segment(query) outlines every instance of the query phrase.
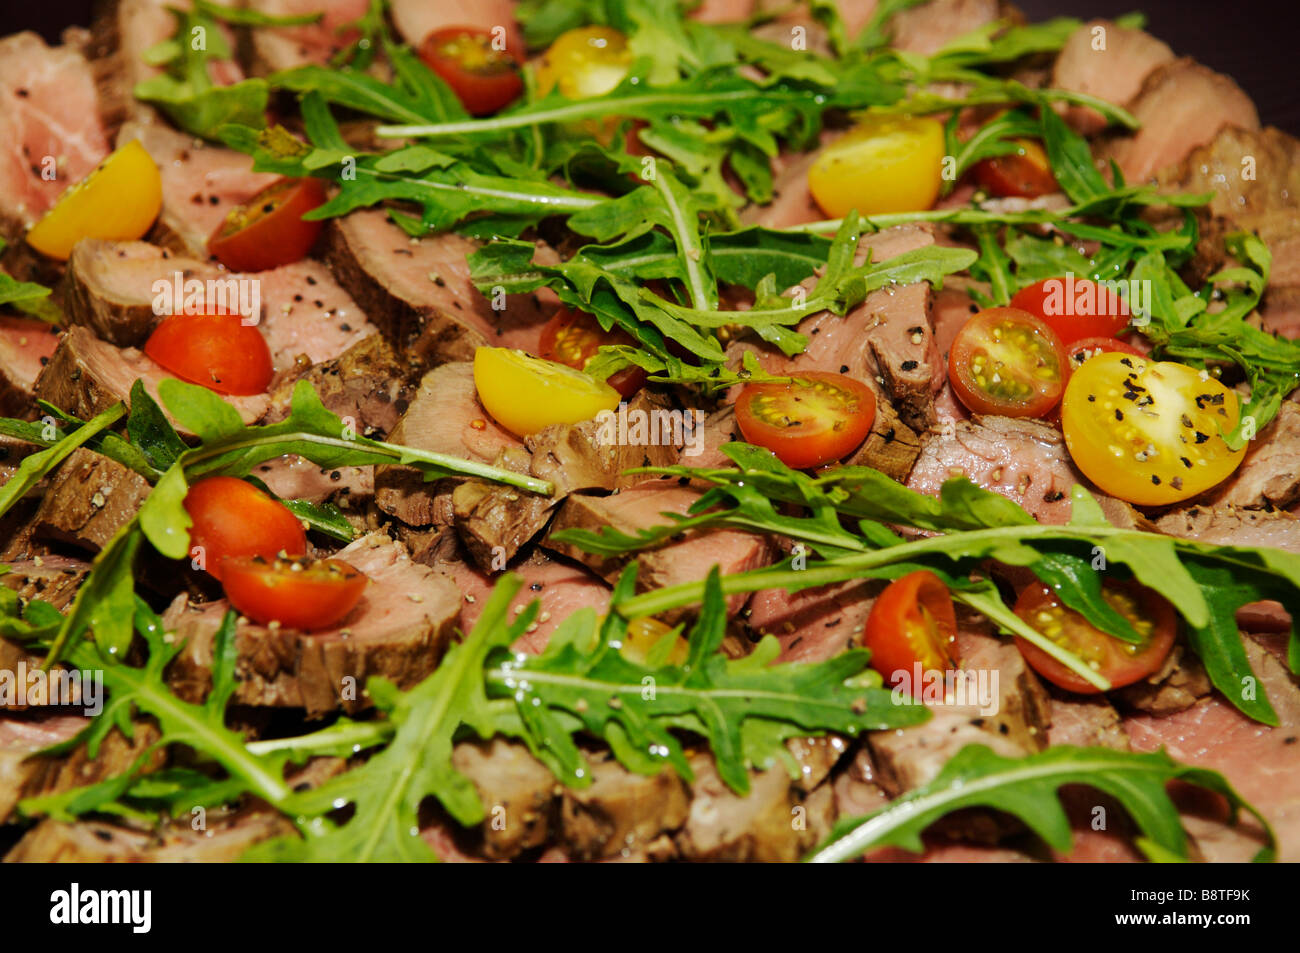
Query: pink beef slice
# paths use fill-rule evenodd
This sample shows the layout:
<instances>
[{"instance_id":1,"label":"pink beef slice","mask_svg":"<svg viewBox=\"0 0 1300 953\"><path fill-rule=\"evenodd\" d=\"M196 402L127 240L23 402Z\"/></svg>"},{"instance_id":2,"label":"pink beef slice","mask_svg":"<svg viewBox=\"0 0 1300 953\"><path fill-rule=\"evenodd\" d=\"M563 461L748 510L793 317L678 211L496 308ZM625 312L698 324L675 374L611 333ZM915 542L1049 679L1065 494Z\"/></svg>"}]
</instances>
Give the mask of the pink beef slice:
<instances>
[{"instance_id":1,"label":"pink beef slice","mask_svg":"<svg viewBox=\"0 0 1300 953\"><path fill-rule=\"evenodd\" d=\"M1166 44L1141 30L1120 27L1107 20L1096 19L1082 25L1068 38L1057 59L1052 72L1051 87L1089 95L1121 107L1126 106L1141 90L1146 77L1157 68L1173 60L1175 55ZM1104 116L1089 107L1071 106L1065 110L1066 119L1082 134L1091 135L1101 132L1107 125Z\"/></svg>"},{"instance_id":2,"label":"pink beef slice","mask_svg":"<svg viewBox=\"0 0 1300 953\"><path fill-rule=\"evenodd\" d=\"M1245 459L1232 476L1203 499L1209 504L1219 506L1286 508L1300 500L1300 404L1284 400L1277 416L1256 437L1247 450Z\"/></svg>"},{"instance_id":3,"label":"pink beef slice","mask_svg":"<svg viewBox=\"0 0 1300 953\"><path fill-rule=\"evenodd\" d=\"M506 451L522 451L522 444L515 436L497 425L478 402L471 362L453 362L436 367L425 375L405 414L389 434L389 441L423 450L448 454L490 464ZM375 469L376 502L380 509L412 526L425 526L450 522L450 494L440 481L425 483L418 471L408 468L394 466Z\"/></svg>"},{"instance_id":4,"label":"pink beef slice","mask_svg":"<svg viewBox=\"0 0 1300 953\"><path fill-rule=\"evenodd\" d=\"M715 565L724 576L765 565L771 556L769 540L759 535L731 530L712 530L704 532L689 532L684 539L639 553L638 588L645 590L702 580ZM608 525L626 533L667 523L666 511L683 515L701 494L696 489L658 480L643 483L608 497L600 497L576 494L567 498L552 523L552 534L562 529L575 528L596 530ZM557 542L549 535L542 545L585 564L609 583L616 580L626 560L596 556L569 544ZM728 597L729 612L734 614L745 604L747 593Z\"/></svg>"},{"instance_id":5,"label":"pink beef slice","mask_svg":"<svg viewBox=\"0 0 1300 953\"><path fill-rule=\"evenodd\" d=\"M511 296L502 311L493 310L492 302L474 287L466 258L479 246L472 240L450 233L413 239L391 222L383 210L361 210L330 222L326 230L326 256L338 280L397 348L405 348L431 362L471 360L476 348L485 344L517 348L537 353L541 329L551 314L538 296Z\"/></svg>"},{"instance_id":6,"label":"pink beef slice","mask_svg":"<svg viewBox=\"0 0 1300 953\"><path fill-rule=\"evenodd\" d=\"M271 491L280 498L320 503L332 499L345 510L354 501L360 503L374 495L373 466L347 466L336 469L323 468L301 456L289 454L255 466L251 474L264 482Z\"/></svg>"},{"instance_id":7,"label":"pink beef slice","mask_svg":"<svg viewBox=\"0 0 1300 953\"><path fill-rule=\"evenodd\" d=\"M1061 434L1053 428L1037 421L993 416L977 416L969 421L958 421L926 441L906 483L910 489L937 496L943 483L952 477L965 476L983 488L999 493L1020 504L1041 522L1055 524L1068 522L1071 510L1070 491L1081 479L1070 462Z\"/></svg>"},{"instance_id":8,"label":"pink beef slice","mask_svg":"<svg viewBox=\"0 0 1300 953\"><path fill-rule=\"evenodd\" d=\"M415 48L433 31L449 26L470 26L490 31L499 26L505 28L507 48L522 57L526 51L514 15L514 3L510 0L439 0L435 3L428 0L390 0L389 10L392 21L402 39Z\"/></svg>"},{"instance_id":9,"label":"pink beef slice","mask_svg":"<svg viewBox=\"0 0 1300 953\"><path fill-rule=\"evenodd\" d=\"M53 354L58 342L57 330L40 320L0 315L0 414L17 417L25 417L33 408L33 388L42 368Z\"/></svg>"},{"instance_id":10,"label":"pink beef slice","mask_svg":"<svg viewBox=\"0 0 1300 953\"><path fill-rule=\"evenodd\" d=\"M368 0L249 0L248 7L256 12L273 16L292 16L313 13L322 14L315 23L290 27L259 28L252 31L253 73L264 74L305 65L327 65L332 58L358 39L361 35L354 29L344 29L364 15L369 5Z\"/></svg>"},{"instance_id":11,"label":"pink beef slice","mask_svg":"<svg viewBox=\"0 0 1300 953\"><path fill-rule=\"evenodd\" d=\"M1147 77L1141 92L1131 104L1131 111L1142 127L1131 135L1117 139L1108 150L1108 156L1117 162L1128 182L1148 181L1161 171L1177 164L1196 148L1211 142L1218 132L1229 125L1252 131L1259 129L1259 119L1253 103L1234 81L1188 59L1179 59L1159 67Z\"/></svg>"},{"instance_id":12,"label":"pink beef slice","mask_svg":"<svg viewBox=\"0 0 1300 953\"><path fill-rule=\"evenodd\" d=\"M11 244L21 240L23 230L50 209L65 189L85 177L109 152L109 142L98 116L95 81L90 65L78 50L66 46L48 47L38 35L26 31L0 40L0 178L0 233Z\"/></svg>"},{"instance_id":13,"label":"pink beef slice","mask_svg":"<svg viewBox=\"0 0 1300 953\"><path fill-rule=\"evenodd\" d=\"M156 118L132 121L123 126L118 138L119 146L131 139L138 139L159 166L162 178L163 208L152 233L160 243L200 259L207 259L207 241L234 207L245 202L279 178L275 175L252 172L252 157L221 146L203 142L174 129Z\"/></svg>"},{"instance_id":14,"label":"pink beef slice","mask_svg":"<svg viewBox=\"0 0 1300 953\"><path fill-rule=\"evenodd\" d=\"M821 662L862 644L866 621L876 598L885 585L878 580L842 583L789 593L782 589L761 590L753 594L748 609L747 625L758 636L775 636L781 644L781 660L792 662Z\"/></svg>"},{"instance_id":15,"label":"pink beef slice","mask_svg":"<svg viewBox=\"0 0 1300 953\"><path fill-rule=\"evenodd\" d=\"M950 42L999 18L1000 12L998 0L932 0L896 13L890 23L891 45L908 52L931 56Z\"/></svg>"},{"instance_id":16,"label":"pink beef slice","mask_svg":"<svg viewBox=\"0 0 1300 953\"><path fill-rule=\"evenodd\" d=\"M136 380L141 380L147 392L158 402L158 382L173 376L136 348L118 348L97 338L86 327L74 326L62 335L57 348L43 369L34 386L34 396L50 402L71 414L86 419L106 409L118 401L128 402L131 387ZM237 410L245 423L255 423L266 415L270 402L266 394L246 396L225 395L223 399Z\"/></svg>"},{"instance_id":17,"label":"pink beef slice","mask_svg":"<svg viewBox=\"0 0 1300 953\"><path fill-rule=\"evenodd\" d=\"M356 608L336 627L306 633L293 629L263 626L242 619L237 627L236 702L259 706L305 708L311 717L341 708L352 713L368 706L365 679L378 675L410 689L434 670L450 642L459 617L461 594L449 579L409 559L404 546L382 534L372 533L358 539L334 555L365 573L371 581ZM225 600L190 607L182 594L166 612L163 623L186 645L167 671L170 683L186 698L201 699L210 687L213 638L229 605Z\"/></svg>"},{"instance_id":18,"label":"pink beef slice","mask_svg":"<svg viewBox=\"0 0 1300 953\"><path fill-rule=\"evenodd\" d=\"M516 651L537 654L544 650L556 628L575 612L589 608L601 616L607 611L610 595L610 587L583 567L537 553L510 570L523 578L524 585L510 605L511 619L535 600L540 603L539 611L532 624L513 646ZM477 621L495 585L495 578L466 562L450 558L434 561L433 568L451 580L462 595L459 623L462 632L469 632Z\"/></svg>"},{"instance_id":19,"label":"pink beef slice","mask_svg":"<svg viewBox=\"0 0 1300 953\"><path fill-rule=\"evenodd\" d=\"M784 152L775 157L772 162L773 180L772 201L763 205L750 204L741 211L741 219L744 224L775 228L787 228L825 220L827 217L812 197L808 176L810 170L820 156L821 149L833 142L841 133L837 131L825 131L820 138L821 148L806 153Z\"/></svg>"},{"instance_id":20,"label":"pink beef slice","mask_svg":"<svg viewBox=\"0 0 1300 953\"><path fill-rule=\"evenodd\" d=\"M1181 762L1222 772L1237 791L1263 813L1273 826L1279 841L1279 860L1290 862L1300 860L1300 743L1300 690L1279 661L1249 638L1244 639L1248 657L1279 718L1279 727L1270 727L1249 719L1216 694L1181 712L1163 717L1137 716L1126 719L1125 726L1135 751L1154 751L1163 747L1170 756ZM1258 841L1234 837L1220 828L1215 837L1198 836L1197 841L1208 860L1246 860L1259 846ZM1251 830L1251 822L1244 820L1245 829Z\"/></svg>"}]
</instances>

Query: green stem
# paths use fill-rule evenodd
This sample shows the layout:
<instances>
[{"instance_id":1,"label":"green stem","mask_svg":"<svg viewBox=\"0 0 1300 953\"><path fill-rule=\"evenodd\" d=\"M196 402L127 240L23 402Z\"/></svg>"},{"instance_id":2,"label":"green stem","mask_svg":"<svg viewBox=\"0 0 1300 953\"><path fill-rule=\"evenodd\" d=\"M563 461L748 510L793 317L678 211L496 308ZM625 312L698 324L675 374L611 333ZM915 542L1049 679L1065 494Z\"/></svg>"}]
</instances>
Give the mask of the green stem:
<instances>
[{"instance_id":1,"label":"green stem","mask_svg":"<svg viewBox=\"0 0 1300 953\"><path fill-rule=\"evenodd\" d=\"M693 222L687 222L687 213L682 209L665 175L654 175L654 189L659 193L671 215L674 236L678 247L678 257L682 262L687 275L687 282L693 306L699 310L711 309L716 302L716 288L711 295L706 288L704 275L700 264L704 258L704 250L698 236L698 218Z\"/></svg>"}]
</instances>

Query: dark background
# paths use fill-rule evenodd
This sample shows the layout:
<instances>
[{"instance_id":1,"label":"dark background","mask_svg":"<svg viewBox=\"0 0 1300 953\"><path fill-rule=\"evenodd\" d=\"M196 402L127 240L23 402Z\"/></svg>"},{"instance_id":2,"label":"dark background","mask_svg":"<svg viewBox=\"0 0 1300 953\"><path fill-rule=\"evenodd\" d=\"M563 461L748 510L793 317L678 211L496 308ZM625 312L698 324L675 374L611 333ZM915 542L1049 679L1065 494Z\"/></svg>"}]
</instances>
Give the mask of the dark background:
<instances>
[{"instance_id":1,"label":"dark background","mask_svg":"<svg viewBox=\"0 0 1300 953\"><path fill-rule=\"evenodd\" d=\"M1014 0L1032 21L1056 15L1070 15L1082 18L1111 17L1137 9L1148 13L1148 30L1168 43L1180 55L1191 56L1212 68L1232 76L1255 101L1262 120L1300 136L1300 86L1295 75L1300 64L1300 0ZM92 0L0 0L0 35L33 28L53 40L65 25L90 23Z\"/></svg>"}]
</instances>

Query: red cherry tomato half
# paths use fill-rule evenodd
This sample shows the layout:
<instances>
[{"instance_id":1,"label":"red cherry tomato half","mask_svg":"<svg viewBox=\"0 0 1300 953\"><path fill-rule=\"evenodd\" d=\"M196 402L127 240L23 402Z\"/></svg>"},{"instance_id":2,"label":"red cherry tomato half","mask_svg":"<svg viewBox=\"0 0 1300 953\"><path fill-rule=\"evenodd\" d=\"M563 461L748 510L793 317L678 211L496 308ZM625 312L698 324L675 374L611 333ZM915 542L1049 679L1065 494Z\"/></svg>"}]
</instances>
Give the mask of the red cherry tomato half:
<instances>
[{"instance_id":1,"label":"red cherry tomato half","mask_svg":"<svg viewBox=\"0 0 1300 953\"><path fill-rule=\"evenodd\" d=\"M262 624L278 623L284 627L309 631L329 627L343 620L359 602L369 580L367 576L346 562L334 559L317 560L265 559L259 556L229 559L224 566L223 588L232 606L249 619Z\"/></svg>"},{"instance_id":2,"label":"red cherry tomato half","mask_svg":"<svg viewBox=\"0 0 1300 953\"><path fill-rule=\"evenodd\" d=\"M998 197L1019 197L1032 198L1058 191L1059 187L1052 173L1047 154L1038 142L1025 139L1013 140L1019 148L1017 152L980 161L972 170L976 181L991 194Z\"/></svg>"},{"instance_id":3,"label":"red cherry tomato half","mask_svg":"<svg viewBox=\"0 0 1300 953\"><path fill-rule=\"evenodd\" d=\"M518 98L523 90L518 59L508 51L495 48L490 31L472 27L445 27L430 34L420 46L419 54L426 64L450 86L468 112L476 116L494 113Z\"/></svg>"},{"instance_id":4,"label":"red cherry tomato half","mask_svg":"<svg viewBox=\"0 0 1300 953\"><path fill-rule=\"evenodd\" d=\"M165 318L154 330L144 346L145 354L178 378L206 387L219 393L234 395L251 395L265 392L273 374L272 360L268 345L257 327L246 325L240 314L196 315L181 314Z\"/></svg>"},{"instance_id":5,"label":"red cherry tomato half","mask_svg":"<svg viewBox=\"0 0 1300 953\"><path fill-rule=\"evenodd\" d=\"M788 383L759 383L747 385L736 400L736 421L746 441L769 449L788 466L799 469L815 467L834 462L847 456L866 439L875 417L876 407L875 395L866 385L845 375L821 372L800 374Z\"/></svg>"},{"instance_id":6,"label":"red cherry tomato half","mask_svg":"<svg viewBox=\"0 0 1300 953\"><path fill-rule=\"evenodd\" d=\"M909 680L918 697L923 686L914 678L914 665L920 664L922 671L947 671L953 668L956 643L956 621L952 598L947 588L934 573L918 570L889 584L876 600L869 615L865 631L865 646L871 650L871 664L890 685Z\"/></svg>"},{"instance_id":7,"label":"red cherry tomato half","mask_svg":"<svg viewBox=\"0 0 1300 953\"><path fill-rule=\"evenodd\" d=\"M1071 373L1087 360L1099 354L1117 352L1142 357L1146 356L1142 351L1123 341L1112 337L1094 337L1077 340L1073 342L1066 348L1068 357L1068 365Z\"/></svg>"},{"instance_id":8,"label":"red cherry tomato half","mask_svg":"<svg viewBox=\"0 0 1300 953\"><path fill-rule=\"evenodd\" d=\"M231 210L210 239L208 251L230 270L244 272L262 271L299 261L309 253L323 226L323 221L304 220L303 216L326 202L325 186L316 178L283 179L267 187L247 202Z\"/></svg>"},{"instance_id":9,"label":"red cherry tomato half","mask_svg":"<svg viewBox=\"0 0 1300 953\"><path fill-rule=\"evenodd\" d=\"M541 333L538 357L582 370L590 359L595 356L600 346L634 345L632 338L620 329L606 332L592 315L561 308L546 324ZM630 366L613 374L605 381L626 399L631 398L645 383L647 375L640 367Z\"/></svg>"},{"instance_id":10,"label":"red cherry tomato half","mask_svg":"<svg viewBox=\"0 0 1300 953\"><path fill-rule=\"evenodd\" d=\"M193 523L190 531L192 556L197 559L201 556L204 568L217 579L223 578L223 563L227 558L259 556L271 560L279 555L298 556L306 552L306 535L301 522L287 507L248 482L231 477L214 476L201 479L189 488L183 504Z\"/></svg>"},{"instance_id":11,"label":"red cherry tomato half","mask_svg":"<svg viewBox=\"0 0 1300 953\"><path fill-rule=\"evenodd\" d=\"M1021 290L1012 298L1010 306L1029 312L1048 324L1064 344L1068 345L1085 338L1113 338L1129 324L1130 315L1128 303L1115 291L1093 280L1067 276L1042 280Z\"/></svg>"},{"instance_id":12,"label":"red cherry tomato half","mask_svg":"<svg viewBox=\"0 0 1300 953\"><path fill-rule=\"evenodd\" d=\"M1054 643L1080 656L1087 665L1117 688L1132 684L1158 671L1171 651L1177 628L1177 617L1171 605L1154 591L1135 583L1112 583L1103 586L1102 596L1118 612L1131 622L1143 639L1141 643L1130 643L1100 631L1087 622L1082 615L1065 606L1048 586L1035 582L1021 592L1014 609L1015 613ZM1100 690L1035 646L1018 637L1015 643L1028 664L1042 676L1062 688L1078 693L1095 694Z\"/></svg>"},{"instance_id":13,"label":"red cherry tomato half","mask_svg":"<svg viewBox=\"0 0 1300 953\"><path fill-rule=\"evenodd\" d=\"M995 307L976 314L958 332L949 351L949 380L957 397L973 412L1018 417L1042 417L1060 401L1068 375L1065 352L1056 335L1044 322L1027 312L1015 308Z\"/></svg>"}]
</instances>

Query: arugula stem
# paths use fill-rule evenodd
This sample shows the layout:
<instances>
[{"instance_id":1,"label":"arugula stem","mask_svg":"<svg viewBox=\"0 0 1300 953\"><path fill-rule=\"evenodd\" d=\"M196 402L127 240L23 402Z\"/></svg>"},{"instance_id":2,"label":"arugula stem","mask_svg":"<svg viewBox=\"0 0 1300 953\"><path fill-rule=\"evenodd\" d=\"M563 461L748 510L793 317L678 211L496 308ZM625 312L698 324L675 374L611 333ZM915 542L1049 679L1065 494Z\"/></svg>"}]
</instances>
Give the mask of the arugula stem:
<instances>
[{"instance_id":1,"label":"arugula stem","mask_svg":"<svg viewBox=\"0 0 1300 953\"><path fill-rule=\"evenodd\" d=\"M190 452L186 458L186 476L197 476L217 468L217 463L206 468L202 465L233 452L262 447L275 447L290 443L308 443L330 448L351 451L368 451L399 464L416 461L438 467L454 474L478 477L546 496L554 494L554 483L509 470L449 455L377 441L364 441L330 437L308 432L256 436L241 440L212 442ZM255 459L253 464L282 455L283 450Z\"/></svg>"},{"instance_id":2,"label":"arugula stem","mask_svg":"<svg viewBox=\"0 0 1300 953\"><path fill-rule=\"evenodd\" d=\"M687 213L681 208L664 175L655 175L653 179L654 188L659 193L671 215L674 237L678 246L679 258L682 262L687 275L687 283L694 307L698 310L710 309L716 302L716 288L711 295L706 289L704 275L700 264L704 259L704 250L699 239L697 222L687 222Z\"/></svg>"}]
</instances>

